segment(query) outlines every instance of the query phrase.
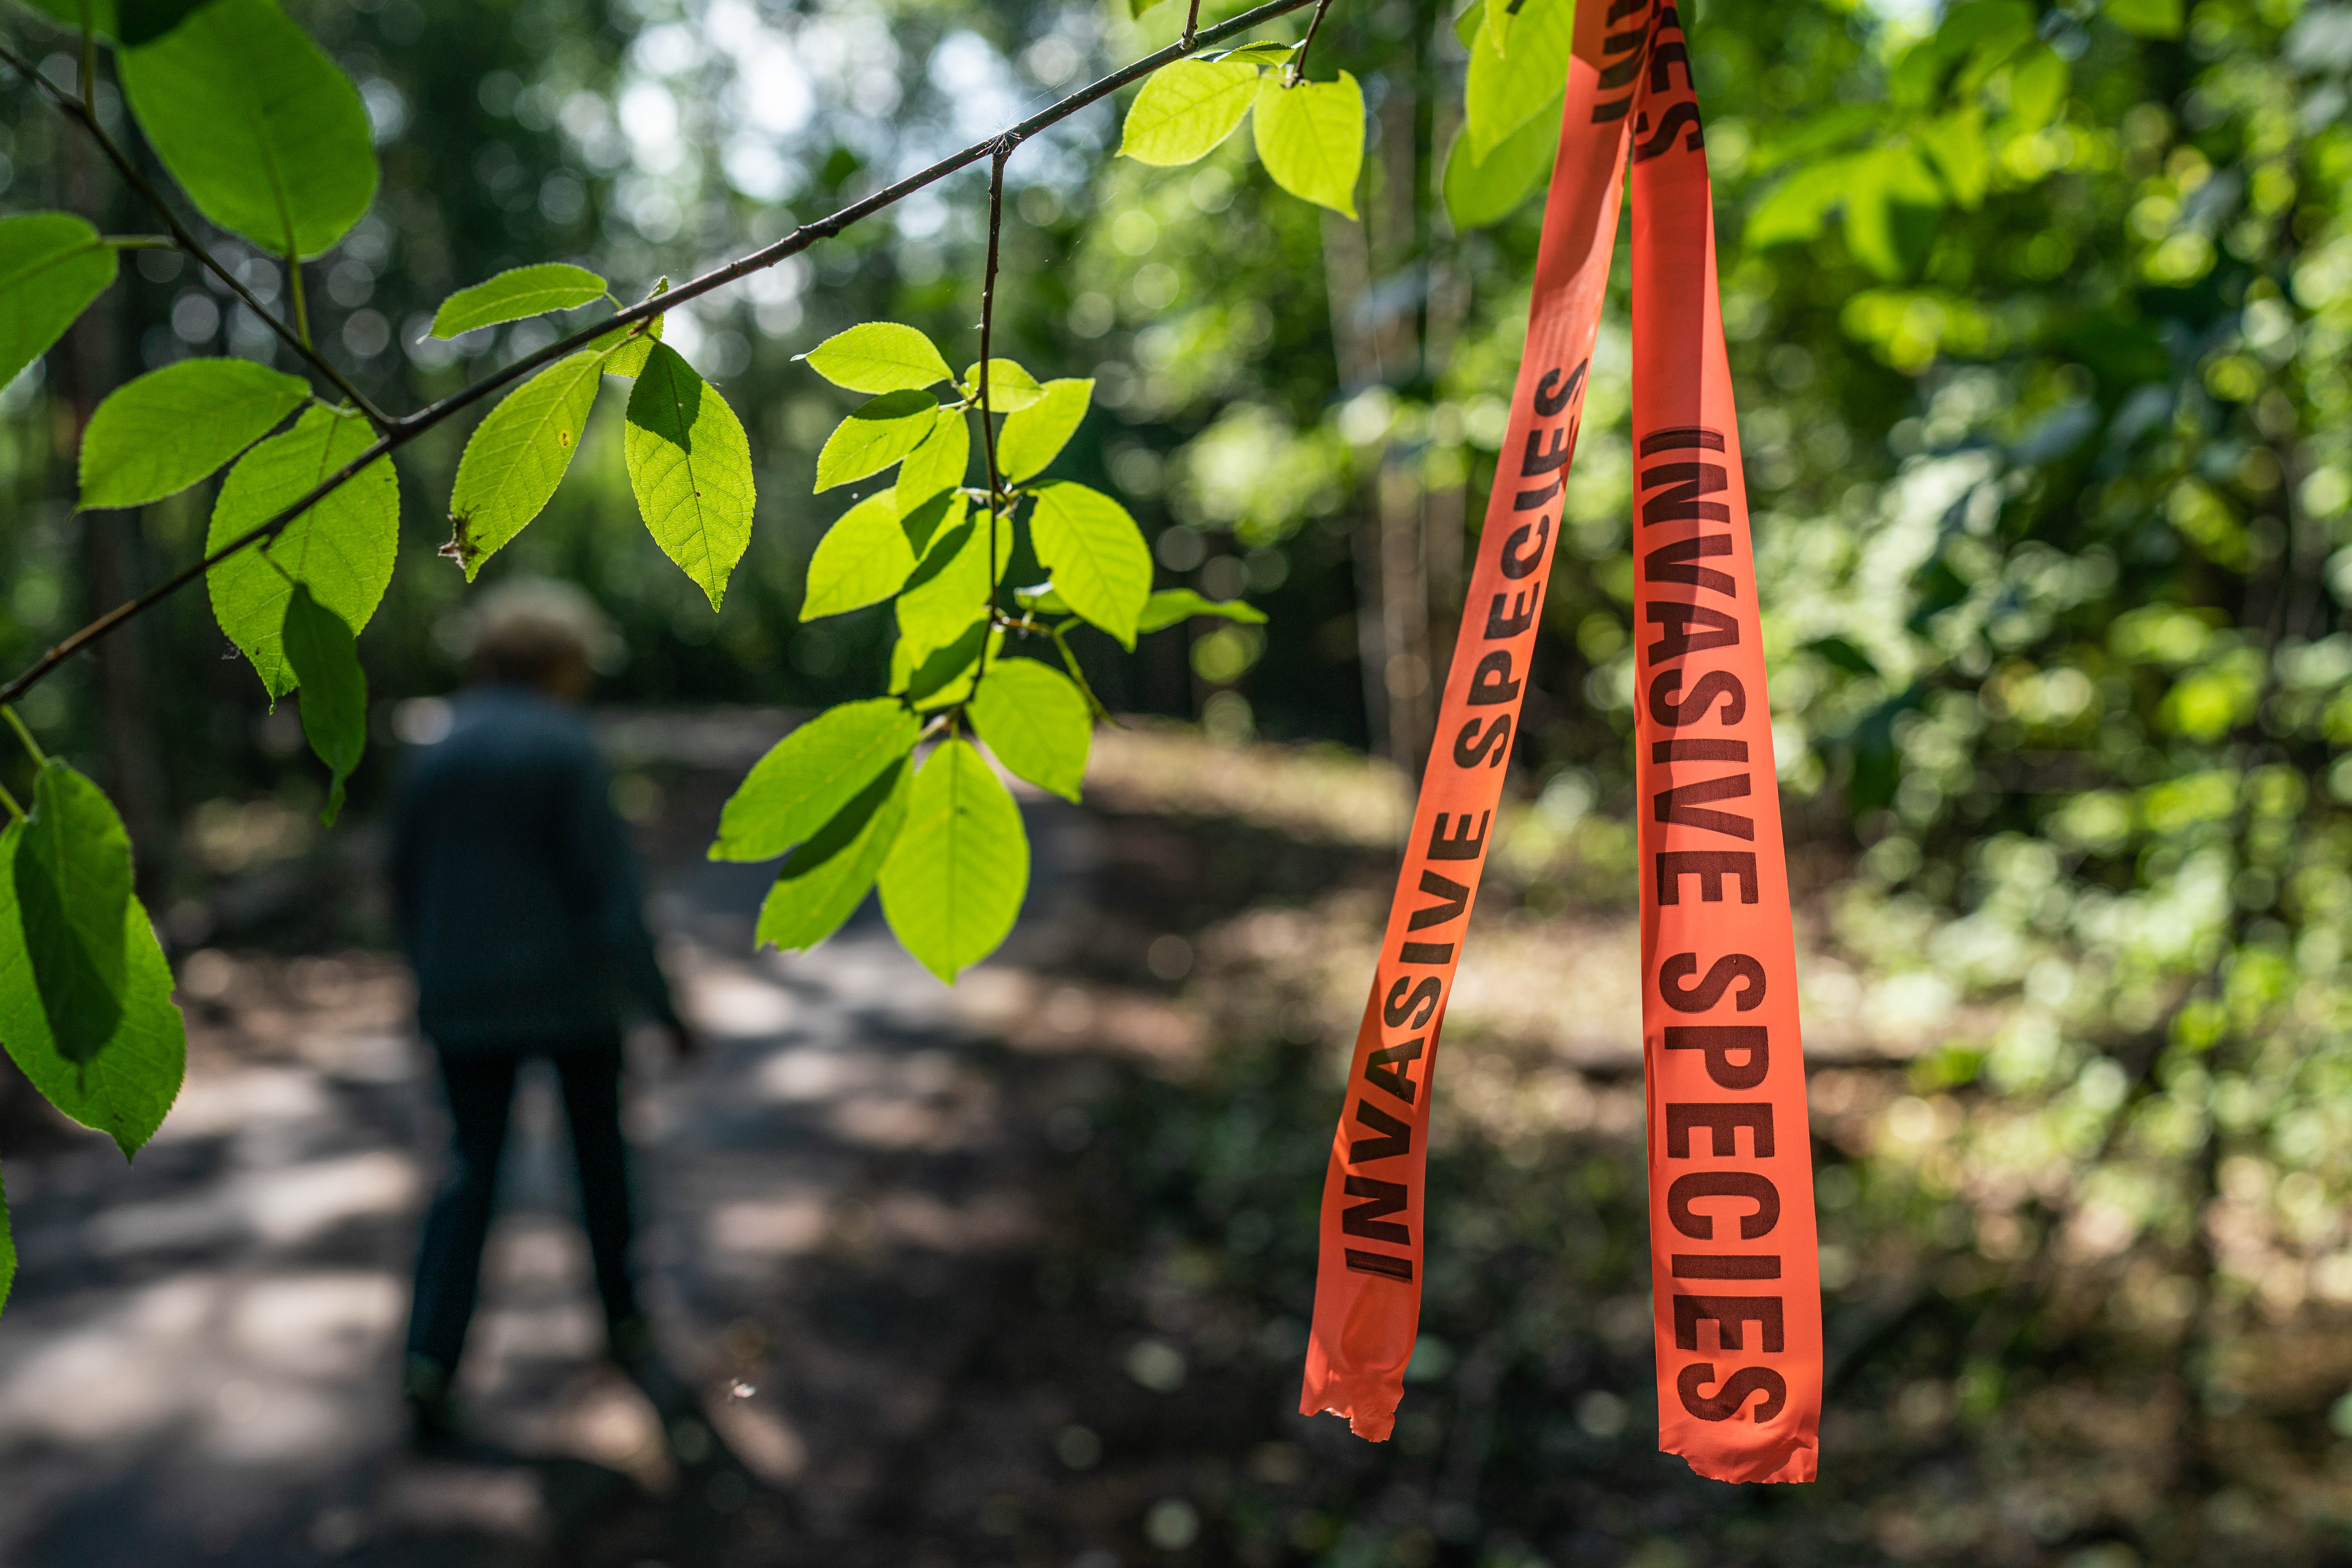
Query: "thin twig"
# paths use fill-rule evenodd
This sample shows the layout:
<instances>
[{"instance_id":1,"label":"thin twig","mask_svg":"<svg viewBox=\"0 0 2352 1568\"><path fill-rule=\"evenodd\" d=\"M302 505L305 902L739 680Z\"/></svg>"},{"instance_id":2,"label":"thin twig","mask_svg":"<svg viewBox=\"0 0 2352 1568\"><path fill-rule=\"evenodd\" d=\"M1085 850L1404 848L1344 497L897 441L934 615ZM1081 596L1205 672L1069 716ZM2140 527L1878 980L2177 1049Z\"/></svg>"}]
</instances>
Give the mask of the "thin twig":
<instances>
[{"instance_id":1,"label":"thin twig","mask_svg":"<svg viewBox=\"0 0 2352 1568\"><path fill-rule=\"evenodd\" d=\"M248 288L197 238L100 122L89 101L64 93L13 48L0 43L0 58L46 93L63 113L79 122L98 143L128 185L163 218L178 247L221 279L273 332L383 431L394 423L338 369L260 302Z\"/></svg>"},{"instance_id":2,"label":"thin twig","mask_svg":"<svg viewBox=\"0 0 2352 1568\"><path fill-rule=\"evenodd\" d=\"M26 821L26 814L13 794L6 789L4 785L0 785L0 805L4 805L9 814L18 822Z\"/></svg>"},{"instance_id":3,"label":"thin twig","mask_svg":"<svg viewBox=\"0 0 2352 1568\"><path fill-rule=\"evenodd\" d=\"M293 321L299 340L306 352L311 350L313 346L306 303L300 258L290 243L286 262L290 289Z\"/></svg>"},{"instance_id":4,"label":"thin twig","mask_svg":"<svg viewBox=\"0 0 2352 1568\"><path fill-rule=\"evenodd\" d=\"M1197 34L1201 0L1191 0L1184 29L1179 43L1188 48L1193 46Z\"/></svg>"},{"instance_id":5,"label":"thin twig","mask_svg":"<svg viewBox=\"0 0 2352 1568\"><path fill-rule=\"evenodd\" d=\"M1305 36L1292 59L1285 86L1291 88L1298 86L1304 79L1304 73L1308 52L1332 0L1317 0L1316 7Z\"/></svg>"},{"instance_id":6,"label":"thin twig","mask_svg":"<svg viewBox=\"0 0 2352 1568\"><path fill-rule=\"evenodd\" d=\"M998 526L1003 494L998 462L990 397L993 303L999 263L1003 176L1006 163L1017 142L1009 136L1000 143L992 155L988 229L980 327L980 364L977 387L989 490L988 573L989 576L988 624L992 634L999 618ZM989 637L984 636L980 652L979 673L985 675Z\"/></svg>"},{"instance_id":7,"label":"thin twig","mask_svg":"<svg viewBox=\"0 0 2352 1568\"><path fill-rule=\"evenodd\" d=\"M12 706L0 705L0 715L14 731L31 756L37 767L46 767L50 761L37 740Z\"/></svg>"},{"instance_id":8,"label":"thin twig","mask_svg":"<svg viewBox=\"0 0 2352 1568\"><path fill-rule=\"evenodd\" d=\"M772 244L566 337L409 416L387 421L352 389L347 394L378 423L383 433L371 446L289 506L159 584L99 616L47 650L38 660L0 687L0 705L14 700L84 648L204 575L211 567L277 532L371 463L515 381L617 329L652 319L670 308L782 261L992 153L1003 142L1027 139L1184 55L1304 7L1310 0L1270 0L1267 4L1201 31L1190 46L1177 42L1112 72L999 134L974 144L813 224L801 226ZM5 45L0 45L0 58L47 89L88 125L87 110L67 100ZM151 195L183 246L220 272L161 200ZM148 193L109 139L102 142L128 177ZM250 302L238 282L222 271L225 279ZM285 336L283 324L262 313Z\"/></svg>"}]
</instances>

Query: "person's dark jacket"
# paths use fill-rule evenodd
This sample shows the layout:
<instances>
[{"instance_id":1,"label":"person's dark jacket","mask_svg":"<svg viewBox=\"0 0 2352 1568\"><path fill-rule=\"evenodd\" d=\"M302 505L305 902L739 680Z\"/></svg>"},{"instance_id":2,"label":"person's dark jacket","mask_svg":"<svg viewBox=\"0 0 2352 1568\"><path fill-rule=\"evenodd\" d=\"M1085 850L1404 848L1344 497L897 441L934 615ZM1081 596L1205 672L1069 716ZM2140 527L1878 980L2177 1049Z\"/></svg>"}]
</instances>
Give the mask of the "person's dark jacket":
<instances>
[{"instance_id":1,"label":"person's dark jacket","mask_svg":"<svg viewBox=\"0 0 2352 1568\"><path fill-rule=\"evenodd\" d=\"M454 1053L520 1051L612 1034L634 1016L673 1024L677 1018L643 919L641 875L624 827L610 805L608 778L582 714L520 686L487 686L460 694L447 736L411 755L399 793L392 864L399 929L417 977L419 1026L436 1048Z\"/></svg>"}]
</instances>

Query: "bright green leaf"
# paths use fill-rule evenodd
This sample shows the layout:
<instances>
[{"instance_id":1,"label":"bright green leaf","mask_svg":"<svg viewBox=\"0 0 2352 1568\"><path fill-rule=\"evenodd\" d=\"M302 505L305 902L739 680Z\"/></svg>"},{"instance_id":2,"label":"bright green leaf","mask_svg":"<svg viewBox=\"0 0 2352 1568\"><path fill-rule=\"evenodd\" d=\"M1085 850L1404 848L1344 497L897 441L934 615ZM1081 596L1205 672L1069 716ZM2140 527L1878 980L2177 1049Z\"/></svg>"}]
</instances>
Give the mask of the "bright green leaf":
<instances>
[{"instance_id":1,"label":"bright green leaf","mask_svg":"<svg viewBox=\"0 0 2352 1568\"><path fill-rule=\"evenodd\" d=\"M278 255L318 256L335 244L371 206L379 182L371 122L355 86L274 0L210 0L162 37L118 54L118 74L131 110L160 159L205 216Z\"/></svg>"},{"instance_id":2,"label":"bright green leaf","mask_svg":"<svg viewBox=\"0 0 2352 1568\"><path fill-rule=\"evenodd\" d=\"M1499 144L1560 96L1572 54L1576 0L1526 0L1510 25L1507 56L1490 26L1482 26L1472 42L1465 91L1466 131L1475 159L1486 160Z\"/></svg>"},{"instance_id":3,"label":"bright green leaf","mask_svg":"<svg viewBox=\"0 0 2352 1568\"><path fill-rule=\"evenodd\" d=\"M2103 10L2108 19L2126 30L2140 36L2162 38L2177 38L2182 34L2185 10L2183 0L2105 0Z\"/></svg>"},{"instance_id":4,"label":"bright green leaf","mask_svg":"<svg viewBox=\"0 0 2352 1568\"><path fill-rule=\"evenodd\" d=\"M36 780L33 807L16 848L11 874L26 949L29 975L57 1048L70 1062L88 1063L111 1037L121 1017L126 961L124 914L132 889L131 848L123 826L103 791L68 765L54 760L42 767Z\"/></svg>"},{"instance_id":5,"label":"bright green leaf","mask_svg":"<svg viewBox=\"0 0 2352 1568\"><path fill-rule=\"evenodd\" d=\"M847 390L874 394L926 388L950 377L949 367L929 338L916 329L897 323L878 322L857 325L833 336L804 356L808 363L829 381Z\"/></svg>"},{"instance_id":6,"label":"bright green leaf","mask_svg":"<svg viewBox=\"0 0 2352 1568\"><path fill-rule=\"evenodd\" d=\"M1857 159L1835 158L1805 166L1780 184L1750 211L1741 235L1743 245L1757 248L1810 239L1820 234L1829 212L1847 195Z\"/></svg>"},{"instance_id":7,"label":"bright green leaf","mask_svg":"<svg viewBox=\"0 0 2352 1568\"><path fill-rule=\"evenodd\" d=\"M1485 24L1485 0L1472 0L1456 15L1452 25L1457 37L1465 48L1475 48L1478 36L1483 30Z\"/></svg>"},{"instance_id":8,"label":"bright green leaf","mask_svg":"<svg viewBox=\"0 0 2352 1568\"><path fill-rule=\"evenodd\" d=\"M572 461L604 374L606 353L586 350L544 368L500 402L474 431L460 459L450 501L454 537L442 552L458 560L470 583L485 560L511 540L547 505Z\"/></svg>"},{"instance_id":9,"label":"bright green leaf","mask_svg":"<svg viewBox=\"0 0 2352 1568\"><path fill-rule=\"evenodd\" d=\"M14 878L0 875L0 1045L43 1096L72 1120L110 1135L128 1158L150 1139L177 1097L184 1067L184 1025L172 996L173 979L146 912L135 897L126 896L120 914L119 941L123 960L119 1005L102 1033L82 1029L55 1030L33 964L27 923ZM12 823L0 836L0 867L24 865L26 826Z\"/></svg>"},{"instance_id":10,"label":"bright green leaf","mask_svg":"<svg viewBox=\"0 0 2352 1568\"><path fill-rule=\"evenodd\" d=\"M1095 384L1091 378L1061 378L1046 383L1041 398L1029 407L1007 416L998 437L996 453L1001 477L1006 484L1019 483L1044 469L1075 434L1089 407Z\"/></svg>"},{"instance_id":11,"label":"bright green leaf","mask_svg":"<svg viewBox=\"0 0 2352 1568\"><path fill-rule=\"evenodd\" d=\"M1931 211L1942 205L1942 193L1916 150L1905 143L1877 149L1848 161L1844 195L1844 233L1850 253L1880 278L1892 281L1906 274L1910 264L1903 221L1906 212Z\"/></svg>"},{"instance_id":12,"label":"bright green leaf","mask_svg":"<svg viewBox=\"0 0 2352 1568\"><path fill-rule=\"evenodd\" d=\"M976 619L949 644L926 655L918 666L907 655L908 645L902 642L893 654L893 684L919 714L968 700L980 670L978 665L985 633L992 668L1003 640L1003 632L990 632L984 619Z\"/></svg>"},{"instance_id":13,"label":"bright green leaf","mask_svg":"<svg viewBox=\"0 0 2352 1568\"><path fill-rule=\"evenodd\" d=\"M1243 624L1262 624L1267 619L1264 612L1243 601L1212 601L1188 587L1157 591L1150 596L1137 623L1139 633L1155 632L1197 616L1214 616Z\"/></svg>"},{"instance_id":14,"label":"bright green leaf","mask_svg":"<svg viewBox=\"0 0 2352 1568\"><path fill-rule=\"evenodd\" d=\"M799 616L804 621L843 613L879 602L898 593L916 566L916 559L899 521L894 492L886 490L865 499L835 522L817 545L808 567L805 596Z\"/></svg>"},{"instance_id":15,"label":"bright green leaf","mask_svg":"<svg viewBox=\"0 0 2352 1568\"><path fill-rule=\"evenodd\" d=\"M1548 110L1540 111L1503 141L1483 160L1476 157L1467 133L1455 138L1448 154L1443 176L1443 192L1450 219L1458 232L1496 223L1519 207L1548 174L1557 155L1562 104L1556 101Z\"/></svg>"},{"instance_id":16,"label":"bright green leaf","mask_svg":"<svg viewBox=\"0 0 2352 1568\"><path fill-rule=\"evenodd\" d=\"M2019 129L2037 129L2053 121L2063 106L2070 73L2066 61L2046 45L2036 44L2010 73L2009 99L2011 112Z\"/></svg>"},{"instance_id":17,"label":"bright green leaf","mask_svg":"<svg viewBox=\"0 0 2352 1568\"><path fill-rule=\"evenodd\" d=\"M1152 571L1150 552L1129 514L1112 499L1080 484L1055 483L1039 489L1030 525L1036 555L1052 572L1055 587L1077 615L1132 648L1141 608L1150 595Z\"/></svg>"},{"instance_id":18,"label":"bright green leaf","mask_svg":"<svg viewBox=\"0 0 2352 1568\"><path fill-rule=\"evenodd\" d=\"M963 484L970 466L971 429L967 415L961 411L946 408L920 446L902 461L896 481L897 504L901 515L911 513L924 503Z\"/></svg>"},{"instance_id":19,"label":"bright green leaf","mask_svg":"<svg viewBox=\"0 0 2352 1568\"><path fill-rule=\"evenodd\" d=\"M703 588L715 612L720 606L730 573L747 548L754 518L755 495L748 437L730 407L674 350L657 344L638 377L627 406L624 452L634 493L648 530L668 556Z\"/></svg>"},{"instance_id":20,"label":"bright green leaf","mask_svg":"<svg viewBox=\"0 0 2352 1568\"><path fill-rule=\"evenodd\" d=\"M903 390L873 397L842 421L825 441L817 459L814 489L818 493L867 476L899 461L919 447L937 424L942 407L927 391Z\"/></svg>"},{"instance_id":21,"label":"bright green leaf","mask_svg":"<svg viewBox=\"0 0 2352 1568\"><path fill-rule=\"evenodd\" d=\"M1497 54L1507 59L1510 26L1526 0L1483 0L1483 30Z\"/></svg>"},{"instance_id":22,"label":"bright green leaf","mask_svg":"<svg viewBox=\"0 0 2352 1568\"><path fill-rule=\"evenodd\" d=\"M1981 105L1971 103L1965 108L1921 125L1917 132L1956 204L1973 211L1981 201L1988 185L1992 162L1985 135Z\"/></svg>"},{"instance_id":23,"label":"bright green leaf","mask_svg":"<svg viewBox=\"0 0 2352 1568\"><path fill-rule=\"evenodd\" d=\"M966 521L960 501L951 522L942 521L913 576L897 601L896 620L910 657L919 658L950 641L987 610L992 577L989 567L990 521L984 512L972 513ZM995 528L996 572L1000 575L1012 556L1013 529L1009 519L1000 518Z\"/></svg>"},{"instance_id":24,"label":"bright green leaf","mask_svg":"<svg viewBox=\"0 0 2352 1568\"><path fill-rule=\"evenodd\" d=\"M1253 127L1257 155L1276 184L1293 195L1355 218L1354 188L1360 170L1365 135L1365 117L1360 89L1352 75L1343 71L1334 82L1303 82L1293 88L1283 87L1283 72L1267 72L1260 81Z\"/></svg>"},{"instance_id":25,"label":"bright green leaf","mask_svg":"<svg viewBox=\"0 0 2352 1568\"><path fill-rule=\"evenodd\" d=\"M1079 800L1093 731L1090 709L1077 686L1064 673L1034 659L1016 658L992 661L972 697L969 712L975 731L1009 771L1033 784L1075 802Z\"/></svg>"},{"instance_id":26,"label":"bright green leaf","mask_svg":"<svg viewBox=\"0 0 2352 1568\"><path fill-rule=\"evenodd\" d=\"M1118 153L1144 163L1162 167L1184 165L1202 158L1231 134L1257 99L1259 70L1257 64L1229 59L1179 59L1147 78L1127 113Z\"/></svg>"},{"instance_id":27,"label":"bright green leaf","mask_svg":"<svg viewBox=\"0 0 2352 1568\"><path fill-rule=\"evenodd\" d=\"M990 374L988 407L992 415L1004 415L1030 406L1043 395L1043 388L1033 375L1016 362L1006 358L992 358L989 363ZM978 407L980 364L976 362L967 368L959 388Z\"/></svg>"},{"instance_id":28,"label":"bright green leaf","mask_svg":"<svg viewBox=\"0 0 2352 1568\"><path fill-rule=\"evenodd\" d=\"M919 563L927 557L933 540L962 523L970 501L960 490L941 490L911 508L899 509L898 521L910 551ZM921 573L915 581L927 579L929 573ZM900 492L893 489L894 500Z\"/></svg>"},{"instance_id":29,"label":"bright green leaf","mask_svg":"<svg viewBox=\"0 0 2352 1568\"><path fill-rule=\"evenodd\" d=\"M1213 60L1226 63L1261 65L1286 63L1297 50L1297 45L1271 40L1257 40L1216 56L1203 57Z\"/></svg>"},{"instance_id":30,"label":"bright green leaf","mask_svg":"<svg viewBox=\"0 0 2352 1568\"><path fill-rule=\"evenodd\" d=\"M129 508L161 500L206 478L263 436L310 396L304 381L240 359L205 358L181 362L142 375L118 389L100 404L84 433L79 458L83 509Z\"/></svg>"},{"instance_id":31,"label":"bright green leaf","mask_svg":"<svg viewBox=\"0 0 2352 1568\"><path fill-rule=\"evenodd\" d=\"M306 584L317 601L352 628L365 628L392 578L397 553L399 510L397 480L389 457L379 458L286 526L269 544L248 547L224 560L206 574L209 596L221 628L252 662L273 702L297 685L280 636L293 582ZM257 446L236 464L222 484L206 537L206 552L215 552L297 501L368 447L374 435L364 420L315 405L304 411L292 428Z\"/></svg>"},{"instance_id":32,"label":"bright green leaf","mask_svg":"<svg viewBox=\"0 0 2352 1568\"><path fill-rule=\"evenodd\" d=\"M919 722L898 700L884 698L836 706L791 731L757 763L723 809L719 834L709 852L710 859L749 861L771 859L814 836L889 765L910 753L919 734Z\"/></svg>"},{"instance_id":33,"label":"bright green leaf","mask_svg":"<svg viewBox=\"0 0 2352 1568\"><path fill-rule=\"evenodd\" d=\"M754 940L793 952L808 950L831 936L856 910L871 889L900 831L912 793L914 772L910 760L902 759L891 764L810 838L790 852L762 904Z\"/></svg>"},{"instance_id":34,"label":"bright green leaf","mask_svg":"<svg viewBox=\"0 0 2352 1568\"><path fill-rule=\"evenodd\" d=\"M1130 17L1139 17L1145 12L1161 2L1161 0L1128 0Z\"/></svg>"},{"instance_id":35,"label":"bright green leaf","mask_svg":"<svg viewBox=\"0 0 2352 1568\"><path fill-rule=\"evenodd\" d=\"M87 221L63 213L40 213L0 218L0 384L5 384L58 338L114 279L118 257Z\"/></svg>"},{"instance_id":36,"label":"bright green leaf","mask_svg":"<svg viewBox=\"0 0 2352 1568\"><path fill-rule=\"evenodd\" d=\"M903 945L939 977L950 984L961 970L992 952L1012 930L1029 881L1029 849L1017 806L1004 786L970 742L953 739L938 746L916 779L907 817L879 877L884 914Z\"/></svg>"},{"instance_id":37,"label":"bright green leaf","mask_svg":"<svg viewBox=\"0 0 2352 1568\"><path fill-rule=\"evenodd\" d=\"M367 687L352 629L337 614L320 605L305 586L295 585L288 596L282 637L284 652L298 687L300 721L310 749L331 773L330 791L320 815L322 824L331 826L343 804L346 782L363 756L367 734Z\"/></svg>"},{"instance_id":38,"label":"bright green leaf","mask_svg":"<svg viewBox=\"0 0 2352 1568\"><path fill-rule=\"evenodd\" d=\"M431 336L446 339L474 329L560 310L575 308L604 297L607 289L604 279L582 268L562 263L544 263L511 268L447 297L437 310L431 328Z\"/></svg>"}]
</instances>

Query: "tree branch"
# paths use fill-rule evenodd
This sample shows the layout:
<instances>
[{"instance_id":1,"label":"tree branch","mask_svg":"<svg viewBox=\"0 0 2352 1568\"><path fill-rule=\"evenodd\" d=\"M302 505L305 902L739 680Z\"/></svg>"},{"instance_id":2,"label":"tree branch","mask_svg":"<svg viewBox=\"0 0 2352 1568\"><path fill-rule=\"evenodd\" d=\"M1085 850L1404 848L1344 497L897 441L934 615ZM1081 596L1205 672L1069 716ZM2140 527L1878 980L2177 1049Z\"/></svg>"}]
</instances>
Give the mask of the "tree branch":
<instances>
[{"instance_id":1,"label":"tree branch","mask_svg":"<svg viewBox=\"0 0 2352 1568\"><path fill-rule=\"evenodd\" d=\"M1290 62L1286 86L1296 88L1303 79L1307 55L1332 0L1316 0L1316 7L1304 37Z\"/></svg>"},{"instance_id":2,"label":"tree branch","mask_svg":"<svg viewBox=\"0 0 2352 1568\"><path fill-rule=\"evenodd\" d=\"M218 563L275 534L370 464L509 384L617 329L652 319L668 309L780 262L961 169L1029 138L1178 58L1305 6L1311 0L1273 0L1131 62L997 134L956 153L814 223L797 227L776 242L572 334L413 414L386 420L352 389L347 394L380 425L378 440L294 503L155 586L108 611L47 649L37 661L0 687L0 705L13 701L81 650L202 576ZM163 215L175 237L258 310L244 287L214 262L96 124L87 107L65 97L4 44L0 57L39 85L100 137L119 168ZM305 354L341 387L349 384L322 362ZM261 312L283 338L289 332L284 324Z\"/></svg>"},{"instance_id":3,"label":"tree branch","mask_svg":"<svg viewBox=\"0 0 2352 1568\"><path fill-rule=\"evenodd\" d=\"M1003 497L990 399L992 320L995 288L998 274L1004 168L1018 142L1009 135L998 144L992 155L987 240L980 327L980 361L978 392L989 492L989 584L988 625L992 635L1000 616L997 555L999 517ZM987 667L987 635L982 636L978 671L983 676Z\"/></svg>"}]
</instances>

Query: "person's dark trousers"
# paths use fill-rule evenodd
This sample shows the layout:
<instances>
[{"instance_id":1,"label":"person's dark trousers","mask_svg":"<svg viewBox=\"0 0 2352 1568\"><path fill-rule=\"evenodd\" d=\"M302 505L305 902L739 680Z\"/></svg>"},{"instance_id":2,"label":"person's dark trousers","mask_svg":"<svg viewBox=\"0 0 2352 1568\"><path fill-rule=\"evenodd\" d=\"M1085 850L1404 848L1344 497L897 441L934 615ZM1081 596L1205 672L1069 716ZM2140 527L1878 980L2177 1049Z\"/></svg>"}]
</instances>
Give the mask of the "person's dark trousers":
<instances>
[{"instance_id":1,"label":"person's dark trousers","mask_svg":"<svg viewBox=\"0 0 2352 1568\"><path fill-rule=\"evenodd\" d=\"M633 1323L639 1312L628 1258L633 1228L619 1104L622 1050L617 1037L606 1037L509 1053L438 1055L453 1128L449 1171L425 1219L407 1342L409 1358L428 1360L445 1376L455 1373L477 1300L482 1251L492 1215L518 1067L531 1055L552 1060L560 1077L583 1194L584 1217L598 1289L608 1325Z\"/></svg>"}]
</instances>

